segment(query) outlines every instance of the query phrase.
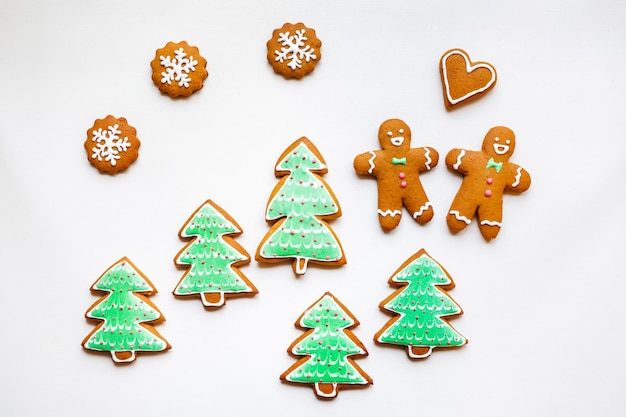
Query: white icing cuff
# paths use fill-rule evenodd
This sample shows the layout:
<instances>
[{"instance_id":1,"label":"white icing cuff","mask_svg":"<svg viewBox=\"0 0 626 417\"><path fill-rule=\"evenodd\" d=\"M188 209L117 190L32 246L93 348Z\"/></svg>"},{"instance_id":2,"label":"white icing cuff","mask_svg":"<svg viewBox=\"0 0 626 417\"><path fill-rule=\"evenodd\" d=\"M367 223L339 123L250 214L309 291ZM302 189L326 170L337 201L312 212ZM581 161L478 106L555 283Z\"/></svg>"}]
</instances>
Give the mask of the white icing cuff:
<instances>
[{"instance_id":1,"label":"white icing cuff","mask_svg":"<svg viewBox=\"0 0 626 417\"><path fill-rule=\"evenodd\" d=\"M481 225L485 225L492 226L502 227L502 223L500 222L494 221L484 220L480 222Z\"/></svg>"},{"instance_id":2,"label":"white icing cuff","mask_svg":"<svg viewBox=\"0 0 626 417\"><path fill-rule=\"evenodd\" d=\"M430 207L432 207L432 205L430 202L426 202L423 206L421 206L419 211L418 211L413 214L413 218L415 219L420 216Z\"/></svg>"},{"instance_id":3,"label":"white icing cuff","mask_svg":"<svg viewBox=\"0 0 626 417\"><path fill-rule=\"evenodd\" d=\"M468 226L471 222L471 219L468 218L464 216L460 215L459 211L455 210L453 210L449 212L449 214L454 215L457 220L465 222Z\"/></svg>"},{"instance_id":4,"label":"white icing cuff","mask_svg":"<svg viewBox=\"0 0 626 417\"><path fill-rule=\"evenodd\" d=\"M393 210L393 211L389 209L384 211L383 211L379 209L377 211L380 216L385 217L389 216L394 217L397 215L401 215L401 211L399 210Z\"/></svg>"}]
</instances>

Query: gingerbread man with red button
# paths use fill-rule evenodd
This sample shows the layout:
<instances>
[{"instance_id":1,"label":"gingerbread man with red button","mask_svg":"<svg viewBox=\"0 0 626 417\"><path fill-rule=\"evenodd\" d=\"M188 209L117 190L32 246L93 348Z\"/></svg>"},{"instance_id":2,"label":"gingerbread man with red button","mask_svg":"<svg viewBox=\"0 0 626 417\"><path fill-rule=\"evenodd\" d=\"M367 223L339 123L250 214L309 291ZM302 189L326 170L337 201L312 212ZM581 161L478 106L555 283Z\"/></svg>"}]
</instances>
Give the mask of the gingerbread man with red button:
<instances>
[{"instance_id":1,"label":"gingerbread man with red button","mask_svg":"<svg viewBox=\"0 0 626 417\"><path fill-rule=\"evenodd\" d=\"M432 147L410 148L411 131L408 125L400 119L390 119L382 123L379 129L378 138L382 149L365 152L355 157L354 167L357 174L374 176L378 183L378 214L380 225L385 231L389 231L397 227L401 219L403 205L407 209L412 217L420 224L425 224L432 219L434 212L431 204L424 190L419 177L420 173L434 168L438 162L440 154Z\"/></svg>"},{"instance_id":2,"label":"gingerbread man with red button","mask_svg":"<svg viewBox=\"0 0 626 417\"><path fill-rule=\"evenodd\" d=\"M461 231L469 225L476 214L481 234L487 240L491 240L497 236L502 226L502 216L503 194L508 191L520 193L527 190L531 184L531 178L528 172L521 167L508 161L515 149L515 134L511 129L501 126L490 128L484 139L482 146L482 151L470 151L463 149L453 149L446 155L446 164L448 168L457 172L464 176L461 186L452 203L446 219L449 229L454 233Z\"/></svg>"}]
</instances>

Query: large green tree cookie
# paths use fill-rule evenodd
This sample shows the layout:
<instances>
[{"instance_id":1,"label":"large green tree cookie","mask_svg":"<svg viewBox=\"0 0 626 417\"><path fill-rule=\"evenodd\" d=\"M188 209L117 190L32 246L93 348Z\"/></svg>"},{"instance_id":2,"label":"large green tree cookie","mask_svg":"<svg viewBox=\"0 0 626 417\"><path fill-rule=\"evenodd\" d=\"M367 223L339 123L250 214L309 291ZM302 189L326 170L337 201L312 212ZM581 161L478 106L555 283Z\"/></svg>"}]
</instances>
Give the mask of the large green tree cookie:
<instances>
[{"instance_id":1,"label":"large green tree cookie","mask_svg":"<svg viewBox=\"0 0 626 417\"><path fill-rule=\"evenodd\" d=\"M316 395L320 398L333 398L337 396L339 387L362 386L372 384L372 379L353 361L352 356L359 357L368 355L367 351L360 341L349 329L356 327L359 323L346 307L335 298L331 293L327 292L304 312L295 324L298 328L311 329L292 343L287 352L295 356L304 356L280 376L281 380L293 383L313 384Z\"/></svg>"},{"instance_id":2,"label":"large green tree cookie","mask_svg":"<svg viewBox=\"0 0 626 417\"><path fill-rule=\"evenodd\" d=\"M447 290L454 288L454 283L448 272L424 251L426 250L422 249L405 261L389 280L390 285L399 288L382 302L379 307L383 310L397 314L389 320L375 336L375 341L382 344L398 345L406 347L408 356L413 359L419 359L428 357L434 348L445 348L458 347L466 344L467 340L448 323L446 319L463 314L461 307L448 295Z\"/></svg>"},{"instance_id":3,"label":"large green tree cookie","mask_svg":"<svg viewBox=\"0 0 626 417\"><path fill-rule=\"evenodd\" d=\"M341 265L345 263L345 257L340 242L326 220L341 216L341 209L332 191L321 176L327 173L327 165L316 147L307 138L302 137L289 146L280 157L275 168L275 175L281 178L272 193L266 208L266 220L274 224L260 243L255 256L256 260L262 262L279 262L291 260L294 273L301 276L305 273L309 262L331 265Z\"/></svg>"},{"instance_id":4,"label":"large green tree cookie","mask_svg":"<svg viewBox=\"0 0 626 417\"><path fill-rule=\"evenodd\" d=\"M91 291L107 293L92 305L86 313L86 318L102 321L82 342L83 347L90 350L110 352L113 361L117 363L131 362L136 359L136 352L160 352L171 348L170 344L151 326L165 320L161 312L145 297L154 294L158 291L148 279L128 258L124 257L112 265L91 287Z\"/></svg>"},{"instance_id":5,"label":"large green tree cookie","mask_svg":"<svg viewBox=\"0 0 626 417\"><path fill-rule=\"evenodd\" d=\"M231 238L242 233L241 229L234 219L220 207L209 199L198 208L180 230L179 235L181 239L190 240L188 244L178 253L174 260L175 265L187 269L173 292L177 296L199 296L204 306L208 308L222 307L225 303L226 296L247 295L253 295L258 292L254 286L238 268L250 262L249 254L236 242Z\"/></svg>"}]
</instances>

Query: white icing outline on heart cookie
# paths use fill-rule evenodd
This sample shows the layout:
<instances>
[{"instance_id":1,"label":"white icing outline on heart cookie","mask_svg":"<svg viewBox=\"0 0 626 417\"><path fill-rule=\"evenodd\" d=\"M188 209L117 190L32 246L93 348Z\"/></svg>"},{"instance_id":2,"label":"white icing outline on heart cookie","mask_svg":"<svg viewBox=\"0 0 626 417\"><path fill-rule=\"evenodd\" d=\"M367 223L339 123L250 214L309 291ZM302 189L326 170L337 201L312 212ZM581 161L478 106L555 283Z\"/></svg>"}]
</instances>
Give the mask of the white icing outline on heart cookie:
<instances>
[{"instance_id":1,"label":"white icing outline on heart cookie","mask_svg":"<svg viewBox=\"0 0 626 417\"><path fill-rule=\"evenodd\" d=\"M496 81L496 72L494 67L487 63L481 63L474 65L470 65L471 61L468 55L459 49L454 49L447 52L442 58L441 62L444 81L446 96L450 104L454 105L475 95L483 92L489 89ZM454 54L461 55L466 63L466 71L468 74L479 68L485 68L489 70L491 74L491 79L484 87L474 90L463 96L457 99L453 99L450 94L450 91L447 74L446 62L449 57Z\"/></svg>"}]
</instances>

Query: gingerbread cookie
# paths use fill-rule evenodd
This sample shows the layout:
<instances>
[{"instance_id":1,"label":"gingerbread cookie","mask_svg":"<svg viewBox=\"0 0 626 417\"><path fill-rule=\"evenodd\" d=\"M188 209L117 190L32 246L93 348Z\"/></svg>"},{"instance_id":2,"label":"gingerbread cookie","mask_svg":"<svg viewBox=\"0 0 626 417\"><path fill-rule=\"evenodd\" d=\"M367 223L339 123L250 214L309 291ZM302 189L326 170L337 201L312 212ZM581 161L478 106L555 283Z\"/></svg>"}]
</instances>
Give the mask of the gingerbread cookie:
<instances>
[{"instance_id":1,"label":"gingerbread cookie","mask_svg":"<svg viewBox=\"0 0 626 417\"><path fill-rule=\"evenodd\" d=\"M367 350L356 336L349 330L359 325L358 321L346 307L328 291L304 312L295 323L296 327L309 330L291 344L288 351L291 355L303 357L294 364L279 377L283 381L299 384L312 384L318 399L331 399L336 397L340 387L363 387L372 384L372 380L354 361L352 357L363 357L368 355Z\"/></svg>"},{"instance_id":2,"label":"gingerbread cookie","mask_svg":"<svg viewBox=\"0 0 626 417\"><path fill-rule=\"evenodd\" d=\"M431 257L425 250L421 249L402 264L394 273L389 280L390 285L399 288L382 302L379 307L384 311L396 314L376 334L374 339L377 343L405 347L410 359L422 359L428 357L435 348L446 348L459 347L466 344L467 340L448 323L448 319L463 314L462 308L446 293L454 287L454 283L448 272Z\"/></svg>"},{"instance_id":3,"label":"gingerbread cookie","mask_svg":"<svg viewBox=\"0 0 626 417\"><path fill-rule=\"evenodd\" d=\"M399 224L402 214L402 207L405 206L415 220L422 225L432 220L434 212L431 204L424 190L419 177L421 172L428 171L437 165L439 157L438 152L432 147L411 148L411 131L409 127L404 121L397 119L390 119L382 123L379 129L378 138L382 149L370 151L357 156L354 161L354 168L358 174L375 176L378 183L378 216L381 227L387 231L394 229Z\"/></svg>"},{"instance_id":4,"label":"gingerbread cookie","mask_svg":"<svg viewBox=\"0 0 626 417\"><path fill-rule=\"evenodd\" d=\"M102 321L82 342L82 346L88 350L109 352L113 361L117 363L127 363L136 360L136 352L158 352L167 350L171 348L168 342L154 329L153 325L164 322L165 318L156 306L145 297L158 293L156 289L147 277L127 258L123 257L106 270L104 274L92 285L91 292L107 293L92 305L86 313L86 318Z\"/></svg>"},{"instance_id":5,"label":"gingerbread cookie","mask_svg":"<svg viewBox=\"0 0 626 417\"><path fill-rule=\"evenodd\" d=\"M189 96L194 92L202 88L204 79L209 75L206 69L207 60L201 56L197 47L189 45L186 41L177 43L169 42L162 48L156 50L155 58L151 61L152 75L152 80L162 93L166 93L173 97L182 96Z\"/></svg>"},{"instance_id":6,"label":"gingerbread cookie","mask_svg":"<svg viewBox=\"0 0 626 417\"><path fill-rule=\"evenodd\" d=\"M484 139L481 151L471 151L463 149L453 149L446 155L446 164L448 168L457 172L464 176L461 186L452 203L447 216L447 223L451 231L455 233L463 229L470 224L473 217L477 216L481 234L488 240L495 238L502 227L502 212L503 196L505 191L518 192L526 191L531 186L531 178L528 172L521 167L509 161L516 144L514 132L507 127L499 126L490 129Z\"/></svg>"},{"instance_id":7,"label":"gingerbread cookie","mask_svg":"<svg viewBox=\"0 0 626 417\"><path fill-rule=\"evenodd\" d=\"M102 173L115 174L126 169L137 159L140 142L135 128L129 125L124 117L119 118L109 115L103 119L97 119L92 127L87 130L87 138L84 144L89 162Z\"/></svg>"},{"instance_id":8,"label":"gingerbread cookie","mask_svg":"<svg viewBox=\"0 0 626 417\"><path fill-rule=\"evenodd\" d=\"M198 208L180 230L179 235L181 239L188 240L192 239L177 255L173 262L178 266L187 270L172 293L176 296L199 296L204 306L208 308L216 308L225 305L226 297L242 295L254 295L259 292L239 269L240 266L248 264L250 260L249 253L231 238L241 234L242 230L232 217L211 200L208 200Z\"/></svg>"},{"instance_id":9,"label":"gingerbread cookie","mask_svg":"<svg viewBox=\"0 0 626 417\"><path fill-rule=\"evenodd\" d=\"M495 86L497 79L497 74L495 68L490 64L486 62L472 62L466 52L461 49L451 49L443 54L440 61L440 73L443 90L444 103L447 110L451 110L456 106L478 98L484 95L488 92Z\"/></svg>"},{"instance_id":10,"label":"gingerbread cookie","mask_svg":"<svg viewBox=\"0 0 626 417\"><path fill-rule=\"evenodd\" d=\"M280 74L286 78L295 78L299 79L303 77L314 70L321 57L321 48L322 42L317 38L315 30L307 27L302 23L291 24L286 22L282 27L274 30L271 39L267 41L267 59L272 66L275 72Z\"/></svg>"},{"instance_id":11,"label":"gingerbread cookie","mask_svg":"<svg viewBox=\"0 0 626 417\"><path fill-rule=\"evenodd\" d=\"M309 262L332 266L344 265L346 261L340 242L326 220L341 217L341 209L333 192L321 176L327 173L327 166L320 152L306 137L302 137L289 146L280 157L275 166L274 174L281 179L272 192L266 210L266 222L274 223L259 245L255 257L258 262L280 262L291 260L294 273L301 276L305 273Z\"/></svg>"}]
</instances>

